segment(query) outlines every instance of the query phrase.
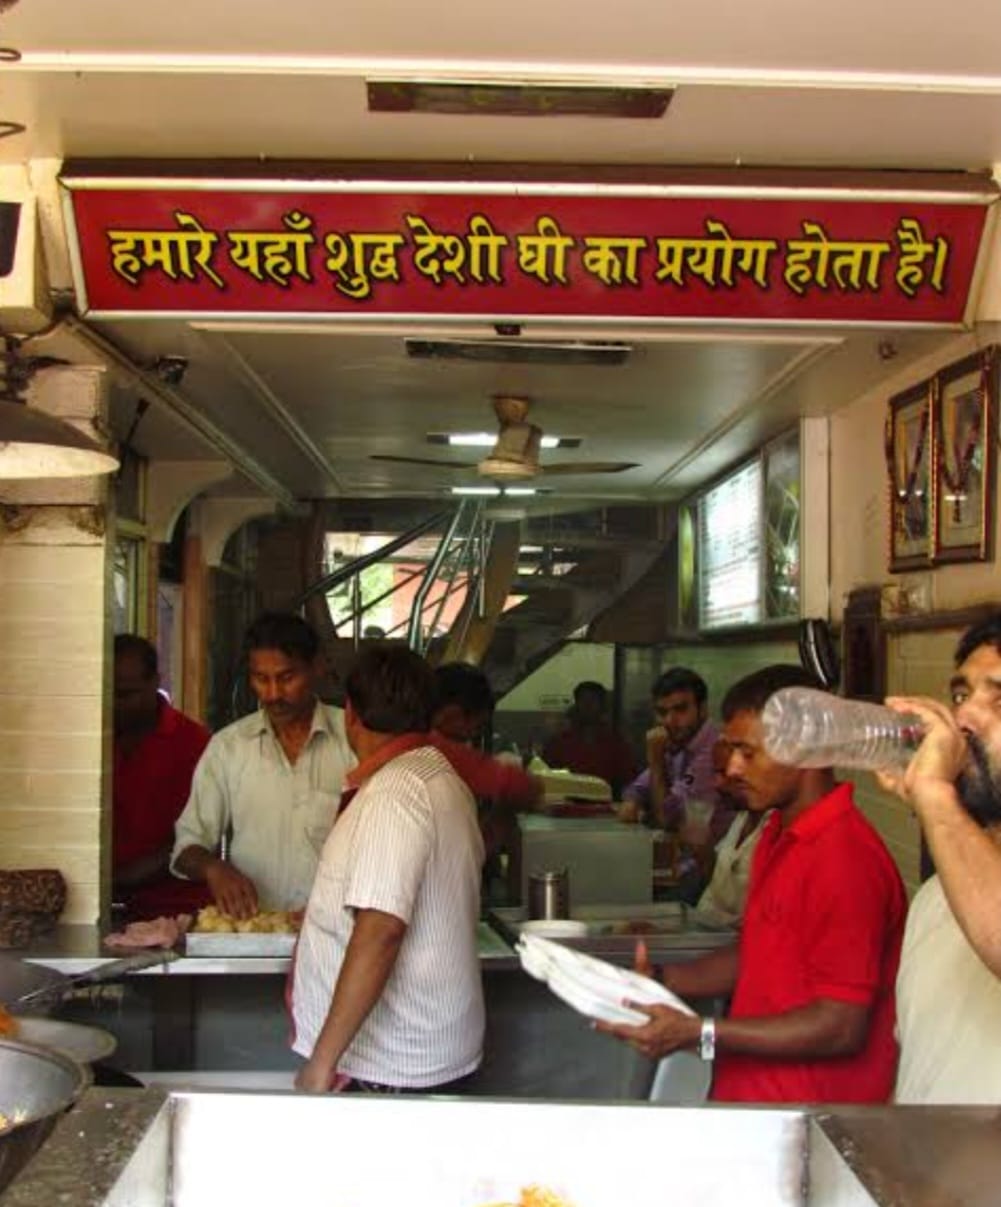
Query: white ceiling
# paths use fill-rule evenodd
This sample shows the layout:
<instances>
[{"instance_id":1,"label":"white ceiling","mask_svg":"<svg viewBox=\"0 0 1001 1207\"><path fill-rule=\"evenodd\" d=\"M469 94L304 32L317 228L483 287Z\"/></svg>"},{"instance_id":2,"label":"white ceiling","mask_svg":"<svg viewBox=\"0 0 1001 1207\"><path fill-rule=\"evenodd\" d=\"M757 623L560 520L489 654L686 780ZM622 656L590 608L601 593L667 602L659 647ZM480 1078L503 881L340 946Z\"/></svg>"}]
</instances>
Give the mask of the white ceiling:
<instances>
[{"instance_id":1,"label":"white ceiling","mask_svg":"<svg viewBox=\"0 0 1001 1207\"><path fill-rule=\"evenodd\" d=\"M182 389L215 424L232 433L296 496L430 496L446 494L451 485L476 484L477 473L371 461L373 453L475 462L483 452L427 444L428 432L493 430L490 395L500 392L528 393L533 399L532 419L550 434L583 438L578 449L543 451L542 464L587 460L635 461L639 467L619 474L537 478L532 484L553 492L538 503L599 499L640 500L681 496L804 415L830 413L886 376L878 332L843 338L769 333L642 333L635 341L618 328L608 337L628 341L634 350L624 366L519 366L407 358L404 327L394 334L306 329L245 331L219 323L193 329L179 322L118 323L112 334L139 365L149 365L162 355L184 355L191 362ZM208 456L155 408L141 422L134 443L145 454L179 458ZM894 333L894 370L948 340L948 333ZM128 388L118 395L115 424L119 437L128 428L138 394ZM297 430L317 452L310 457L294 437ZM455 328L423 329L423 334L455 333ZM601 333L590 329L575 333L592 339Z\"/></svg>"},{"instance_id":2,"label":"white ceiling","mask_svg":"<svg viewBox=\"0 0 1001 1207\"><path fill-rule=\"evenodd\" d=\"M0 142L2 156L165 156L431 159L635 163L839 164L860 167L984 168L1001 159L1001 6L984 0L959 0L947 7L908 0L844 0L836 6L804 5L801 0L674 0L626 0L607 12L572 0L510 0L503 8L438 0L380 0L332 5L326 0L137 3L133 0L23 0L0 18L0 41L22 51L22 63L1 66L3 118L25 122L29 134ZM567 82L657 84L679 88L665 119L634 122L568 118L548 120L366 114L364 79L378 76L476 80L542 79Z\"/></svg>"},{"instance_id":3,"label":"white ceiling","mask_svg":"<svg viewBox=\"0 0 1001 1207\"><path fill-rule=\"evenodd\" d=\"M1001 161L1001 4L963 0L944 7L907 0L843 0L837 5L804 5L802 0L624 0L607 11L575 0L510 0L502 7L437 0L311 0L143 3L132 0L22 0L0 16L0 44L18 48L22 62L0 65L0 118L26 124L26 133L0 140L0 162L74 158L307 159L637 165L719 165L984 170ZM407 361L402 330L195 329L173 321L143 321L102 327L142 367L171 352L190 359L182 393L242 445L293 494L436 494L465 479L455 474L371 462L371 452L439 456L423 439L429 430L491 427L488 397L498 391L528 392L535 400L532 418L551 433L583 437L581 449L546 454L552 460L633 460L641 467L613 477L556 479L560 497L645 498L683 493L804 414L833 410L886 376L878 332L780 337L770 332L607 332L636 346L628 364L619 368L531 368ZM573 118L540 119L367 113L365 79L382 78L676 86L665 118L643 121ZM138 446L159 457L212 457L218 453L156 405L137 429ZM945 333L894 334L894 369L944 343ZM115 399L115 430L127 431L137 396L134 383L119 383ZM545 325L528 325L525 336L546 335Z\"/></svg>"}]
</instances>

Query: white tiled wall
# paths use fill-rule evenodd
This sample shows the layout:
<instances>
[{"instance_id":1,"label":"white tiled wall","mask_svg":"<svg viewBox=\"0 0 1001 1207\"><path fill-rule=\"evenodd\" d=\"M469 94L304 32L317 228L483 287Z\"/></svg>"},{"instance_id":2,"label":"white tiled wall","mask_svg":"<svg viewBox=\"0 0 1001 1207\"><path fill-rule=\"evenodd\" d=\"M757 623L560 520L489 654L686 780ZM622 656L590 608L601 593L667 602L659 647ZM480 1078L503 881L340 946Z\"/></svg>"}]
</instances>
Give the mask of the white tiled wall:
<instances>
[{"instance_id":1,"label":"white tiled wall","mask_svg":"<svg viewBox=\"0 0 1001 1207\"><path fill-rule=\"evenodd\" d=\"M0 869L57 867L69 883L69 897L63 921L96 922L101 900L102 860L109 856L102 834L110 833L103 768L109 765L110 739L105 720L105 661L108 552L103 532L105 483L94 479L84 484L71 504L73 480L65 480L47 503L42 483L33 483L30 504L24 490L5 483L0 490L0 502L18 504L0 517L0 771ZM39 375L38 382L50 377L43 409L76 415L100 414L103 380L99 370L77 369Z\"/></svg>"},{"instance_id":2,"label":"white tiled wall","mask_svg":"<svg viewBox=\"0 0 1001 1207\"><path fill-rule=\"evenodd\" d=\"M4 673L0 676L0 867L57 867L71 885L65 921L94 922L99 908L101 867L103 716L104 593L106 558L104 543L93 537L87 545L31 545L30 533L0 540L0 579L4 621L0 643ZM80 538L68 528L66 540Z\"/></svg>"}]
</instances>

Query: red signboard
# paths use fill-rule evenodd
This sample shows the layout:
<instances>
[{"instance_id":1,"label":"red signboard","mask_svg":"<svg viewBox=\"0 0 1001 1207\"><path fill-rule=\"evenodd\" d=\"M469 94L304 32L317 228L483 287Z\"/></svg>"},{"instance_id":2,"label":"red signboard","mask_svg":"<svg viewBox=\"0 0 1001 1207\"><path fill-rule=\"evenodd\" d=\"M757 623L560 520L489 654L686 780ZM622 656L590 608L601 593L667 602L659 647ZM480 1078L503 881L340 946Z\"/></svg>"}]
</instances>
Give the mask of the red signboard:
<instances>
[{"instance_id":1,"label":"red signboard","mask_svg":"<svg viewBox=\"0 0 1001 1207\"><path fill-rule=\"evenodd\" d=\"M304 186L232 182L67 181L70 228L75 231L80 308L96 317L144 315L417 316L511 319L530 317L855 324L943 324L963 322L988 209L987 198L855 198L791 191L781 196L643 195L605 190L500 186Z\"/></svg>"}]
</instances>

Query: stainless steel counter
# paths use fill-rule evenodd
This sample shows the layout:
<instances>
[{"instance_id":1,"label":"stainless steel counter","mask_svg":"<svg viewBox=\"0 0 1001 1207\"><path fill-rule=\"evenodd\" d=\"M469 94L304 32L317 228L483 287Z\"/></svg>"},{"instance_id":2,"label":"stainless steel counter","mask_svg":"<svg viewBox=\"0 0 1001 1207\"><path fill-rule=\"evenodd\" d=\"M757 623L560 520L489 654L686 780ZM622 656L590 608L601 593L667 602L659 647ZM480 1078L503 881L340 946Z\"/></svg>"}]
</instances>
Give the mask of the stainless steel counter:
<instances>
[{"instance_id":1,"label":"stainless steel counter","mask_svg":"<svg viewBox=\"0 0 1001 1207\"><path fill-rule=\"evenodd\" d=\"M36 941L29 949L16 953L22 958L70 975L81 973L121 957L123 951L104 948L98 927L83 925L59 925L48 935ZM133 975L147 977L168 976L281 975L287 972L290 962L289 956L250 957L244 956L216 957L181 957L168 964ZM518 966L518 960L510 945L486 921L478 924L478 945L480 959L485 968L513 968Z\"/></svg>"},{"instance_id":2,"label":"stainless steel counter","mask_svg":"<svg viewBox=\"0 0 1001 1207\"><path fill-rule=\"evenodd\" d=\"M294 1070L283 998L283 979L288 967L288 958L180 958L166 969L130 976L113 993L70 1001L60 1013L75 1021L102 1027L115 1035L119 1045L113 1063L124 1072L182 1077L188 1073L262 1075L262 1086L269 1076ZM487 1013L484 1061L474 1088L479 1095L539 1099L647 1099L653 1082L654 1066L625 1045L600 1034L541 985L523 973L512 947L487 924L480 924L480 951ZM64 927L27 956L66 972L85 969L112 957L101 948L95 928ZM689 959L701 949L688 942L670 958ZM631 963L633 939L626 939L616 960ZM687 1091L674 1097L692 1100Z\"/></svg>"},{"instance_id":3,"label":"stainless steel counter","mask_svg":"<svg viewBox=\"0 0 1001 1207\"><path fill-rule=\"evenodd\" d=\"M779 1207L806 1204L816 1207L994 1207L1001 1184L1001 1114L980 1108L900 1108L825 1110L708 1107L699 1110L631 1105L537 1103L280 1094L113 1092L94 1090L59 1123L51 1139L5 1195L4 1207L65 1203L85 1207L195 1207L231 1200L247 1207L291 1201L301 1207L342 1202L357 1207L388 1207L404 1200L413 1207L477 1207L497 1201L514 1202L528 1184L544 1185L579 1207L662 1207L679 1201L705 1207ZM374 1159L383 1144L393 1159Z\"/></svg>"}]
</instances>

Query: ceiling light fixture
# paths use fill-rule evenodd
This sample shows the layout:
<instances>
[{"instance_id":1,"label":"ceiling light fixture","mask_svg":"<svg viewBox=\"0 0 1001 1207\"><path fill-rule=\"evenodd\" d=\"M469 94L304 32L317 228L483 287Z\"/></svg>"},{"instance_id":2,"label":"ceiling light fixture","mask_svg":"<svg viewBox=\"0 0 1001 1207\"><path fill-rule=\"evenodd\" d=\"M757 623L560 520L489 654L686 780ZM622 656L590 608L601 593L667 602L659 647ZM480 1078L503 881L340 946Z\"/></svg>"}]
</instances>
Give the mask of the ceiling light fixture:
<instances>
[{"instance_id":1,"label":"ceiling light fixture","mask_svg":"<svg viewBox=\"0 0 1001 1207\"><path fill-rule=\"evenodd\" d=\"M497 497L501 495L517 497L533 496L540 493L536 488L512 487L501 488L497 486L454 486L449 488L451 495Z\"/></svg>"},{"instance_id":2,"label":"ceiling light fixture","mask_svg":"<svg viewBox=\"0 0 1001 1207\"><path fill-rule=\"evenodd\" d=\"M427 433L426 442L435 445L447 445L451 447L473 447L492 448L497 442L497 432L458 432L454 433ZM544 449L577 448L582 443L580 438L543 435L540 446Z\"/></svg>"},{"instance_id":3,"label":"ceiling light fixture","mask_svg":"<svg viewBox=\"0 0 1001 1207\"><path fill-rule=\"evenodd\" d=\"M109 473L118 468L118 459L92 439L68 423L29 406L22 396L35 372L56 363L45 357L30 358L21 355L19 339L7 335L3 360L3 382L0 391L0 480L93 476Z\"/></svg>"},{"instance_id":4,"label":"ceiling light fixture","mask_svg":"<svg viewBox=\"0 0 1001 1207\"><path fill-rule=\"evenodd\" d=\"M120 463L115 457L75 428L51 416L29 408L26 404L7 399L0 401L0 480L93 476L114 472Z\"/></svg>"},{"instance_id":5,"label":"ceiling light fixture","mask_svg":"<svg viewBox=\"0 0 1001 1207\"><path fill-rule=\"evenodd\" d=\"M497 440L497 433L477 432L475 433L452 433L447 435L447 444L454 447L493 447ZM559 437L543 436L541 440L541 448L554 449L560 447L561 442Z\"/></svg>"}]
</instances>

